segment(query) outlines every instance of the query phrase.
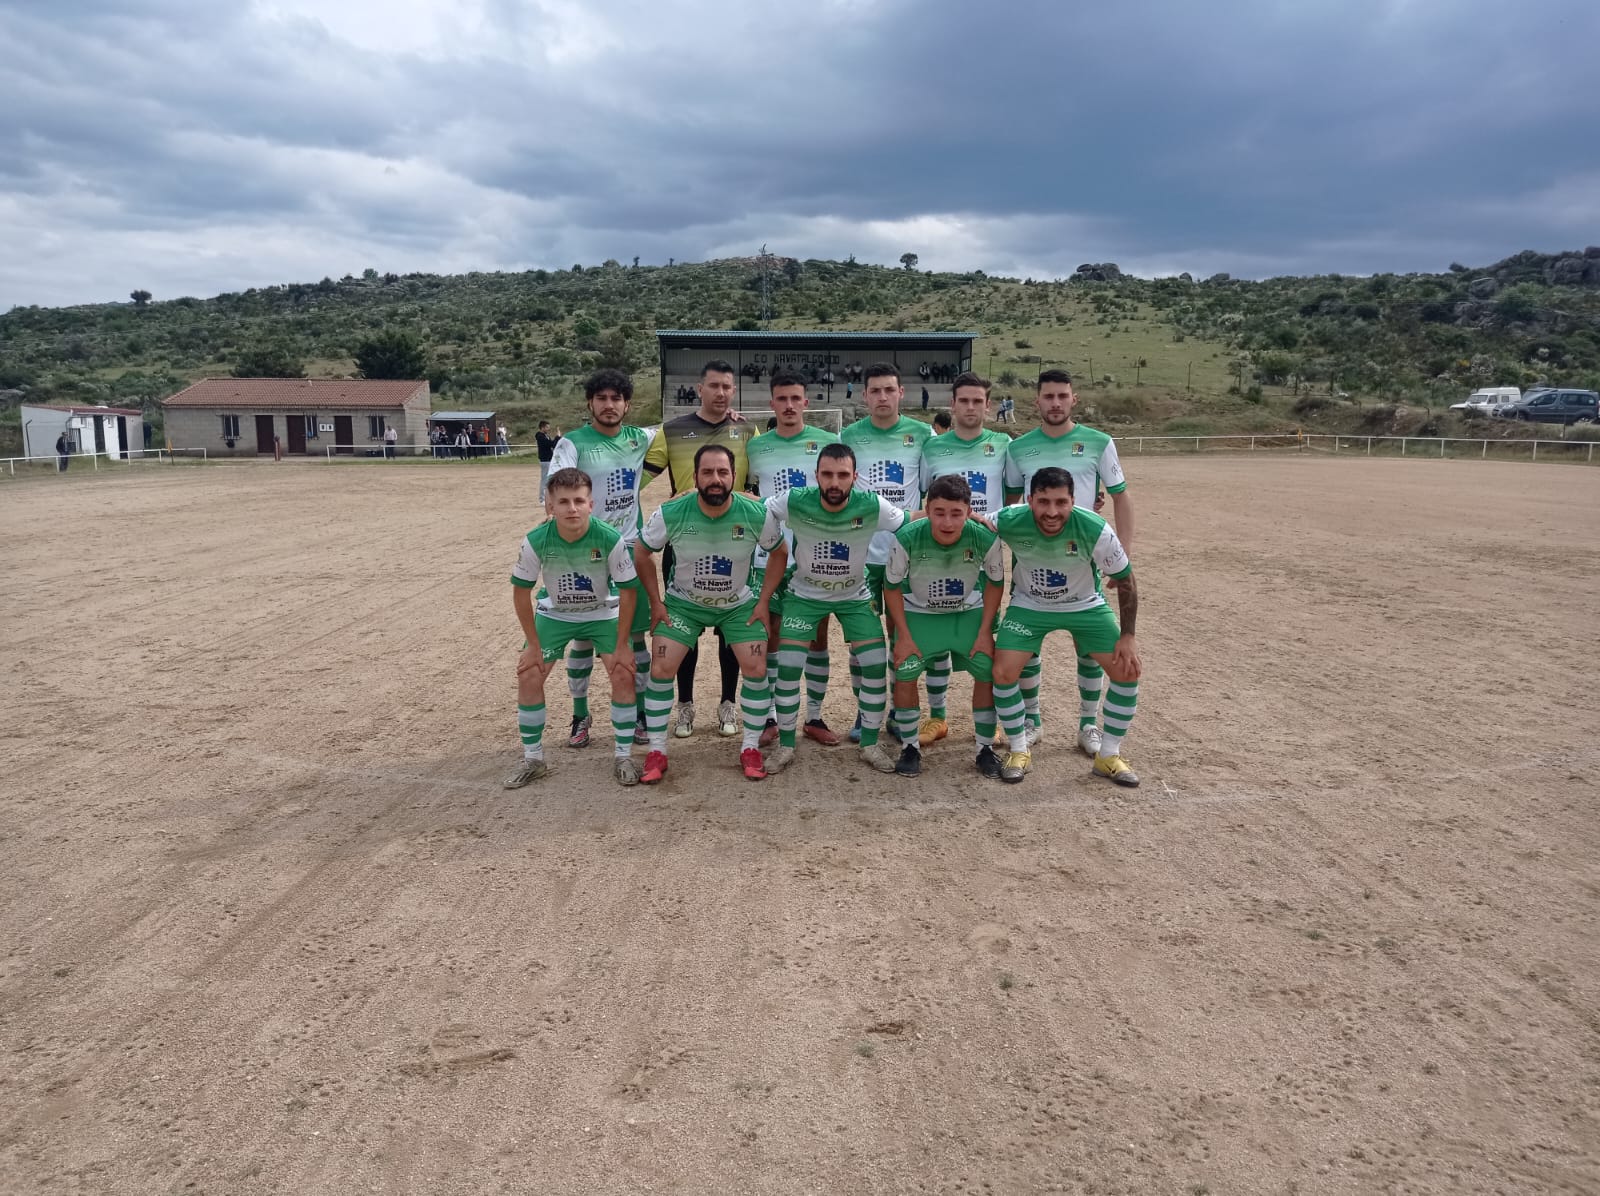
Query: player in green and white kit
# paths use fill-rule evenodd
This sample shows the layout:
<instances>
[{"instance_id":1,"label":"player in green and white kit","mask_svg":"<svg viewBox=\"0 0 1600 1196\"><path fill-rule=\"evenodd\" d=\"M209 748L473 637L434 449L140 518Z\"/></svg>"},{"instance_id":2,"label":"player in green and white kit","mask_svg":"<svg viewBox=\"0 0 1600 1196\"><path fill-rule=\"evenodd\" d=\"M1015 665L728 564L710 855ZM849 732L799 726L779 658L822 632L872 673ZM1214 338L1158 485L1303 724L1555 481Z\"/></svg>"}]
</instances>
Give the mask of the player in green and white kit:
<instances>
[{"instance_id":1,"label":"player in green and white kit","mask_svg":"<svg viewBox=\"0 0 1600 1196\"><path fill-rule=\"evenodd\" d=\"M984 428L989 414L989 381L970 371L957 375L952 384L951 431L930 438L923 444L920 474L920 485L925 493L937 477L955 475L962 477L970 487L972 515L992 519L1003 504L1006 451L1011 439L1008 434ZM919 734L923 742L934 742L947 736L946 702L950 673L950 662L942 658L928 661L927 676L929 718L920 725Z\"/></svg>"},{"instance_id":2,"label":"player in green and white kit","mask_svg":"<svg viewBox=\"0 0 1600 1196\"><path fill-rule=\"evenodd\" d=\"M591 477L596 516L616 529L631 543L642 524L638 495L645 478L645 457L656 430L624 424L634 389L630 376L616 369L601 369L584 382L590 423L560 437L553 451L549 472L575 467ZM585 747L589 741L588 684L593 665L594 645L582 640L573 642L567 665L568 683L574 706L569 747ZM650 666L645 641L649 612L645 604L639 603L632 626L626 630L635 661L637 692L642 700ZM643 732L642 708L638 728Z\"/></svg>"},{"instance_id":3,"label":"player in green and white kit","mask_svg":"<svg viewBox=\"0 0 1600 1196\"><path fill-rule=\"evenodd\" d=\"M1001 765L993 750L996 714L992 689L993 629L1003 593L1004 559L996 533L972 519L972 490L958 473L936 477L926 494L926 518L906 524L895 535L885 575L884 603L894 631L894 708L903 747L896 769L901 775L918 776L922 768L915 678L925 660L936 657L951 659L974 679L972 706L978 752L975 765L983 776L999 776Z\"/></svg>"},{"instance_id":4,"label":"player in green and white kit","mask_svg":"<svg viewBox=\"0 0 1600 1196\"><path fill-rule=\"evenodd\" d=\"M842 429L840 440L854 451L859 484L908 514L921 508L920 474L922 446L933 435L929 425L901 414L900 407L904 392L896 366L881 362L865 368L863 394L868 415ZM884 532L873 538L867 562L867 581L874 609L881 614L881 595L891 536ZM862 716L858 697L858 714L849 738L859 740ZM852 686L859 693L858 661L851 659Z\"/></svg>"},{"instance_id":5,"label":"player in green and white kit","mask_svg":"<svg viewBox=\"0 0 1600 1196\"><path fill-rule=\"evenodd\" d=\"M612 683L611 715L615 739L614 777L623 785L637 784L640 772L631 757L636 718L633 667L626 654L617 652L618 626L631 622L639 585L629 544L614 527L594 517L590 476L572 467L550 473L545 487L552 517L526 535L512 575L514 606L526 640L517 665L519 728L524 750L523 763L504 780L506 788L517 788L548 773L541 746L545 719L544 683L570 641L581 638L598 648ZM545 585L538 592L536 610L534 591L542 576Z\"/></svg>"},{"instance_id":6,"label":"player in green and white kit","mask_svg":"<svg viewBox=\"0 0 1600 1196\"><path fill-rule=\"evenodd\" d=\"M1126 549L1132 550L1135 513L1113 440L1108 434L1074 422L1071 416L1077 401L1067 370L1045 370L1039 375L1037 397L1041 427L1015 439L1008 449L1005 485L1008 502L1015 502L1029 492L1029 483L1035 471L1047 467L1064 468L1073 476L1076 496L1081 496L1083 509L1088 509L1102 487L1111 497L1117 534ZM1081 751L1092 757L1099 751L1097 723L1104 673L1093 659L1080 655L1077 664L1080 707L1078 742ZM1034 660L1023 674L1022 687L1033 738L1039 740L1042 723L1039 708L1040 661Z\"/></svg>"},{"instance_id":7,"label":"player in green and white kit","mask_svg":"<svg viewBox=\"0 0 1600 1196\"><path fill-rule=\"evenodd\" d=\"M1074 481L1070 472L1049 466L1032 473L1027 504L1006 507L996 520L999 537L1013 554L1013 591L995 638L994 694L999 715L1010 743L1000 779L1018 783L1030 768L1029 731L1018 680L1029 659L1037 655L1047 634L1064 630L1072 637L1077 655L1092 657L1109 676L1104 725L1092 772L1127 787L1137 787L1139 778L1121 758L1121 744L1136 710L1138 681L1142 671L1134 636L1138 599L1132 567L1123 545L1103 518L1073 504ZM1116 579L1121 622L1109 610L1100 584L1102 576Z\"/></svg>"},{"instance_id":8,"label":"player in green and white kit","mask_svg":"<svg viewBox=\"0 0 1600 1196\"><path fill-rule=\"evenodd\" d=\"M812 484L820 448L838 441L838 436L827 429L807 425L803 415L809 404L804 379L792 372L776 371L770 378L770 404L777 422L776 426L747 444L748 482L751 491L764 499ZM818 639L807 652L805 668L806 714L802 730L806 736L829 747L838 745L838 737L823 719L822 708L830 676L826 620L819 627ZM777 617L782 612L775 605L773 633L768 642L768 674L775 695L778 647ZM754 563L757 570L766 570L766 553L759 552ZM781 589L772 601L780 603Z\"/></svg>"},{"instance_id":9,"label":"player in green and white kit","mask_svg":"<svg viewBox=\"0 0 1600 1196\"><path fill-rule=\"evenodd\" d=\"M694 491L667 501L643 527L634 549L640 579L647 594L655 640L645 705L649 746L641 779L646 785L659 782L667 770L667 728L673 705L674 681L686 655L707 628L718 629L738 661L742 675L740 695L744 731L740 759L745 778L758 781L766 776L759 743L770 701L766 669L766 648L770 618L767 605L750 591L752 561L766 517L765 505L753 497L734 493L736 466L732 450L724 444L706 443L693 455ZM671 546L672 564L664 602L651 555Z\"/></svg>"},{"instance_id":10,"label":"player in green and white kit","mask_svg":"<svg viewBox=\"0 0 1600 1196\"><path fill-rule=\"evenodd\" d=\"M778 772L794 759L801 678L807 649L815 640L819 624L828 616L835 618L861 669L860 701L862 709L861 758L878 771L893 772L896 764L878 742L886 697L886 653L882 624L872 604L866 574L870 544L876 533L897 530L905 520L904 512L884 498L856 488L855 456L848 446L838 443L824 446L817 455L816 485L770 497L760 543L771 552L762 593L768 599L776 590L792 552L785 543L784 527L791 533L794 570L783 584L780 625L778 717L780 741L765 761L768 773Z\"/></svg>"}]
</instances>

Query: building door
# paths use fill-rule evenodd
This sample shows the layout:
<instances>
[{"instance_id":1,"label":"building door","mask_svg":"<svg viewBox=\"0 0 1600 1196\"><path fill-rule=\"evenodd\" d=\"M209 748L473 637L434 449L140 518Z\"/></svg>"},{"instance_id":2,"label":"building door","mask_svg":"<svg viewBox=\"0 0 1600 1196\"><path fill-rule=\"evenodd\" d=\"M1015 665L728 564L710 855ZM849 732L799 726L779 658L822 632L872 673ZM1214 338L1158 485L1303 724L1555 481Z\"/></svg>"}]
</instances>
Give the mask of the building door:
<instances>
[{"instance_id":1,"label":"building door","mask_svg":"<svg viewBox=\"0 0 1600 1196\"><path fill-rule=\"evenodd\" d=\"M100 455L106 454L106 440L103 420L99 417L90 417L95 433L95 452Z\"/></svg>"},{"instance_id":2,"label":"building door","mask_svg":"<svg viewBox=\"0 0 1600 1196\"><path fill-rule=\"evenodd\" d=\"M334 416L336 452L346 454L354 454L354 447L353 417L345 415Z\"/></svg>"},{"instance_id":3,"label":"building door","mask_svg":"<svg viewBox=\"0 0 1600 1196\"><path fill-rule=\"evenodd\" d=\"M118 456L123 459L129 459L129 448L126 416L117 416Z\"/></svg>"},{"instance_id":4,"label":"building door","mask_svg":"<svg viewBox=\"0 0 1600 1196\"><path fill-rule=\"evenodd\" d=\"M274 436L273 417L269 415L256 415L255 420L258 455L274 455Z\"/></svg>"},{"instance_id":5,"label":"building door","mask_svg":"<svg viewBox=\"0 0 1600 1196\"><path fill-rule=\"evenodd\" d=\"M306 417L302 414L292 413L286 416L286 420L288 439L288 452L292 454L305 454L307 450L305 431Z\"/></svg>"}]
</instances>

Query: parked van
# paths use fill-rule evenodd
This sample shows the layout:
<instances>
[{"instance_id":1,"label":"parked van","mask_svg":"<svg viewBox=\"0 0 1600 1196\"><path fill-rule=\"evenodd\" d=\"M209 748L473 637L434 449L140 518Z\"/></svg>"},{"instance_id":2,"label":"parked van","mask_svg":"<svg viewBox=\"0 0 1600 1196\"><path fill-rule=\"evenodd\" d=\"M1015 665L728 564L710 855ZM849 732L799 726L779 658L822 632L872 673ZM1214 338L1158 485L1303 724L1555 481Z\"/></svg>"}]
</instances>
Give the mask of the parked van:
<instances>
[{"instance_id":1,"label":"parked van","mask_svg":"<svg viewBox=\"0 0 1600 1196\"><path fill-rule=\"evenodd\" d=\"M1518 402L1523 395L1518 387L1494 387L1477 389L1463 402L1451 405L1450 410L1486 415L1491 413L1494 408Z\"/></svg>"}]
</instances>

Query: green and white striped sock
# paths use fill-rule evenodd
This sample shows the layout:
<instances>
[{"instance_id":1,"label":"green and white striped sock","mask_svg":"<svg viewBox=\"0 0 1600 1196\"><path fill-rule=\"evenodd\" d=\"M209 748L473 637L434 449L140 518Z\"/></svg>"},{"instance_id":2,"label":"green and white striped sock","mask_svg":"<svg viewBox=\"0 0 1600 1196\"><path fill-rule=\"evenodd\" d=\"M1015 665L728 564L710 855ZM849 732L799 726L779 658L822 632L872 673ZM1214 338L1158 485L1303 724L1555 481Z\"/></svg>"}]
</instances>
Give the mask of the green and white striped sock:
<instances>
[{"instance_id":1,"label":"green and white striped sock","mask_svg":"<svg viewBox=\"0 0 1600 1196\"><path fill-rule=\"evenodd\" d=\"M1100 701L1105 679L1104 669L1091 657L1080 655L1077 659L1078 686L1080 697L1080 727L1097 725L1099 717Z\"/></svg>"},{"instance_id":2,"label":"green and white striped sock","mask_svg":"<svg viewBox=\"0 0 1600 1196\"><path fill-rule=\"evenodd\" d=\"M665 753L668 726L673 704L674 682L672 678L658 679L647 676L644 705L646 730L649 736L649 750Z\"/></svg>"},{"instance_id":3,"label":"green and white striped sock","mask_svg":"<svg viewBox=\"0 0 1600 1196\"><path fill-rule=\"evenodd\" d=\"M818 721L822 719L822 707L830 677L830 660L826 650L808 650L805 657L806 721ZM853 679L853 689L857 685Z\"/></svg>"},{"instance_id":4,"label":"green and white striped sock","mask_svg":"<svg viewBox=\"0 0 1600 1196\"><path fill-rule=\"evenodd\" d=\"M1105 702L1101 753L1102 758L1119 755L1122 741L1136 712L1138 682L1119 682L1112 680L1109 684Z\"/></svg>"},{"instance_id":5,"label":"green and white striped sock","mask_svg":"<svg viewBox=\"0 0 1600 1196\"><path fill-rule=\"evenodd\" d=\"M594 647L592 642L574 640L569 646L567 661L568 688L573 700L573 711L575 719L589 716L588 695L594 660Z\"/></svg>"},{"instance_id":6,"label":"green and white striped sock","mask_svg":"<svg viewBox=\"0 0 1600 1196\"><path fill-rule=\"evenodd\" d=\"M769 717L776 719L776 695L778 671L778 652L774 649L767 652L766 661L766 675L769 697Z\"/></svg>"},{"instance_id":7,"label":"green and white striped sock","mask_svg":"<svg viewBox=\"0 0 1600 1196\"><path fill-rule=\"evenodd\" d=\"M1019 684L1003 685L997 682L993 686L997 714L1009 742L1009 752L1027 752L1028 730L1025 706Z\"/></svg>"},{"instance_id":8,"label":"green and white striped sock","mask_svg":"<svg viewBox=\"0 0 1600 1196\"><path fill-rule=\"evenodd\" d=\"M632 647L635 666L635 684L637 716L640 721L647 721L645 717L645 705L650 666L650 655L643 632L632 637Z\"/></svg>"},{"instance_id":9,"label":"green and white striped sock","mask_svg":"<svg viewBox=\"0 0 1600 1196\"><path fill-rule=\"evenodd\" d=\"M780 744L789 747L796 745L801 680L804 670L805 652L803 648L780 647L778 654L779 667L776 697L777 721L780 733Z\"/></svg>"},{"instance_id":10,"label":"green and white striped sock","mask_svg":"<svg viewBox=\"0 0 1600 1196\"><path fill-rule=\"evenodd\" d=\"M542 703L531 705L518 704L518 723L525 759L532 760L542 759L542 736L546 722L546 706Z\"/></svg>"},{"instance_id":11,"label":"green and white striped sock","mask_svg":"<svg viewBox=\"0 0 1600 1196\"><path fill-rule=\"evenodd\" d=\"M635 703L619 704L613 701L610 706L612 723L615 739L615 757L622 758L630 756L637 720L637 707Z\"/></svg>"},{"instance_id":12,"label":"green and white striped sock","mask_svg":"<svg viewBox=\"0 0 1600 1196\"><path fill-rule=\"evenodd\" d=\"M740 686L740 704L743 726L741 751L760 747L760 735L764 729L767 713L771 706L771 694L766 677L757 678L743 677Z\"/></svg>"},{"instance_id":13,"label":"green and white striped sock","mask_svg":"<svg viewBox=\"0 0 1600 1196\"><path fill-rule=\"evenodd\" d=\"M994 742L997 719L995 706L989 706L974 708L973 715L976 742L979 747L987 746L992 748Z\"/></svg>"},{"instance_id":14,"label":"green and white striped sock","mask_svg":"<svg viewBox=\"0 0 1600 1196\"><path fill-rule=\"evenodd\" d=\"M927 663L925 674L930 717L943 720L947 718L947 696L953 665L951 655L945 653Z\"/></svg>"},{"instance_id":15,"label":"green and white striped sock","mask_svg":"<svg viewBox=\"0 0 1600 1196\"><path fill-rule=\"evenodd\" d=\"M862 721L861 747L877 743L884 715L887 695L887 653L884 640L880 639L862 645L855 651L861 673L860 705Z\"/></svg>"},{"instance_id":16,"label":"green and white striped sock","mask_svg":"<svg viewBox=\"0 0 1600 1196\"><path fill-rule=\"evenodd\" d=\"M1039 696L1042 671L1042 659L1036 652L1022 669L1019 686L1026 713L1027 720L1030 727L1036 728L1042 725L1042 714Z\"/></svg>"},{"instance_id":17,"label":"green and white striped sock","mask_svg":"<svg viewBox=\"0 0 1600 1196\"><path fill-rule=\"evenodd\" d=\"M897 707L893 709L894 724L904 746L920 748L920 707Z\"/></svg>"}]
</instances>

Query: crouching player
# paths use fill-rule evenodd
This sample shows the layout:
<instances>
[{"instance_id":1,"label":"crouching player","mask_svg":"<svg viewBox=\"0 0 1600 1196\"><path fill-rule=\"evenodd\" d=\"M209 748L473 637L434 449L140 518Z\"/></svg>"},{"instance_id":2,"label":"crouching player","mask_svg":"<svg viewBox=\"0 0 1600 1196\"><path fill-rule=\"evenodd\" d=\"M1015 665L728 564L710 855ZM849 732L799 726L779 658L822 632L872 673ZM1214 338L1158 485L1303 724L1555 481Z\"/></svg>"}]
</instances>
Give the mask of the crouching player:
<instances>
[{"instance_id":1,"label":"crouching player","mask_svg":"<svg viewBox=\"0 0 1600 1196\"><path fill-rule=\"evenodd\" d=\"M894 633L894 719L903 745L895 772L916 777L921 771L919 708L916 680L926 661L949 654L955 665L974 678L972 706L977 748L976 766L981 775L999 777L1002 766L993 749L996 715L991 683L995 645L993 631L1003 592L1004 560L997 534L970 518L972 494L968 481L959 474L946 474L931 481L925 500L926 517L901 527L890 546L882 598Z\"/></svg>"},{"instance_id":2,"label":"crouching player","mask_svg":"<svg viewBox=\"0 0 1600 1196\"><path fill-rule=\"evenodd\" d=\"M766 776L759 744L771 700L765 667L770 618L767 598L753 595L749 583L753 556L767 515L763 502L735 491L735 463L732 451L721 443L701 445L693 459L695 490L664 503L646 523L634 547L635 563L650 604L654 641L645 706L649 748L641 778L645 784L659 783L667 769L667 729L673 703L674 680L684 659L708 627L719 631L738 661L742 675L740 695L743 729L740 763L746 778L758 781ZM672 548L672 562L664 602L652 555Z\"/></svg>"},{"instance_id":3,"label":"crouching player","mask_svg":"<svg viewBox=\"0 0 1600 1196\"><path fill-rule=\"evenodd\" d=\"M547 481L547 507L552 516L525 536L512 576L514 607L526 641L517 663L519 727L524 751L524 761L503 781L506 788L517 788L548 774L541 741L546 721L544 685L570 641L592 641L610 678L612 723L615 737L614 777L625 787L639 782L639 769L630 756L636 723L634 664L630 653L617 653L618 625L630 628L639 585L629 545L615 528L594 517L590 475L570 466L551 473ZM542 575L545 585L538 591L536 611L534 591Z\"/></svg>"},{"instance_id":4,"label":"crouching player","mask_svg":"<svg viewBox=\"0 0 1600 1196\"><path fill-rule=\"evenodd\" d=\"M1014 555L1012 596L998 629L993 673L995 702L1010 746L1000 774L1003 781L1019 783L1031 766L1026 715L1019 684L1023 668L1052 631L1068 632L1079 656L1091 656L1110 677L1099 747L1091 773L1127 787L1138 787L1138 777L1120 756L1121 743L1135 712L1141 667L1134 635L1138 600L1131 563L1115 533L1103 518L1073 504L1073 476L1063 468L1045 467L1032 474L1026 503L1003 508L997 520L998 537ZM1099 586L1101 575L1117 579L1121 630Z\"/></svg>"}]
</instances>

